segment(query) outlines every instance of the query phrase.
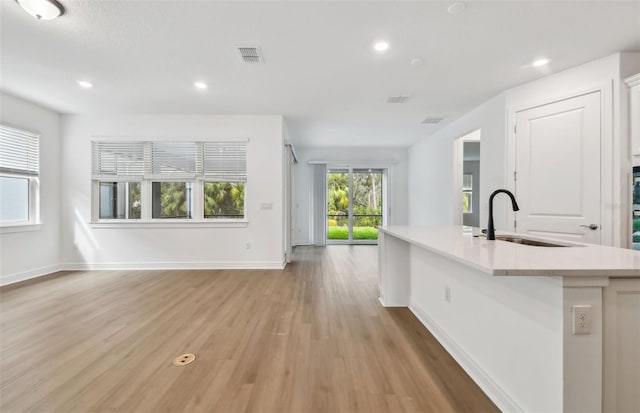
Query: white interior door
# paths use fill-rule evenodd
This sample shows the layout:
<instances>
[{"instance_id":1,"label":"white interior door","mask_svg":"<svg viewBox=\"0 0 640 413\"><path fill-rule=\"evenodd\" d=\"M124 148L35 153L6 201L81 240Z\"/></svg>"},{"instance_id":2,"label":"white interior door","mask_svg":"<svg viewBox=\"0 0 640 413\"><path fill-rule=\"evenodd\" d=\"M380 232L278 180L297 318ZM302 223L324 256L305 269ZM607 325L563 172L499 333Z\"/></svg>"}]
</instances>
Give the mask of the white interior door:
<instances>
[{"instance_id":1,"label":"white interior door","mask_svg":"<svg viewBox=\"0 0 640 413\"><path fill-rule=\"evenodd\" d=\"M601 173L600 152L601 138L600 91L517 112L516 117L516 161L515 188L520 210L517 214L517 232L600 244Z\"/></svg>"}]
</instances>

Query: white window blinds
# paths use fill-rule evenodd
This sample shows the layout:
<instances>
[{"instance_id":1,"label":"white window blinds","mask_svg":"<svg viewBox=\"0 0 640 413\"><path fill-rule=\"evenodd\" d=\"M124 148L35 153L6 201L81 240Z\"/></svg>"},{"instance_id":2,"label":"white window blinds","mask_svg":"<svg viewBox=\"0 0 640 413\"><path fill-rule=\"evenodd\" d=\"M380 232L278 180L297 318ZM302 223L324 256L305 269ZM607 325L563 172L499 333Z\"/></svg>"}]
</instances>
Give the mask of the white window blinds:
<instances>
[{"instance_id":1,"label":"white window blinds","mask_svg":"<svg viewBox=\"0 0 640 413\"><path fill-rule=\"evenodd\" d=\"M93 141L92 146L92 174L94 180L112 180L143 179L166 180L203 178L210 181L235 182L247 180L246 166L247 148L247 142L197 142L131 141L127 142Z\"/></svg>"},{"instance_id":2,"label":"white window blinds","mask_svg":"<svg viewBox=\"0 0 640 413\"><path fill-rule=\"evenodd\" d=\"M39 136L31 133L15 129L0 125L0 173L4 173L34 176L38 176L39 172Z\"/></svg>"},{"instance_id":3,"label":"white window blinds","mask_svg":"<svg viewBox=\"0 0 640 413\"><path fill-rule=\"evenodd\" d=\"M151 142L151 173L154 177L161 178L183 178L190 179L194 178L199 168L197 144L196 142Z\"/></svg>"},{"instance_id":4,"label":"white window blinds","mask_svg":"<svg viewBox=\"0 0 640 413\"><path fill-rule=\"evenodd\" d=\"M144 153L144 142L92 142L92 171L93 179L110 180L142 179L145 172Z\"/></svg>"},{"instance_id":5,"label":"white window blinds","mask_svg":"<svg viewBox=\"0 0 640 413\"><path fill-rule=\"evenodd\" d=\"M204 174L206 179L218 181L246 181L246 157L247 145L243 142L204 142L203 148L204 168Z\"/></svg>"}]
</instances>

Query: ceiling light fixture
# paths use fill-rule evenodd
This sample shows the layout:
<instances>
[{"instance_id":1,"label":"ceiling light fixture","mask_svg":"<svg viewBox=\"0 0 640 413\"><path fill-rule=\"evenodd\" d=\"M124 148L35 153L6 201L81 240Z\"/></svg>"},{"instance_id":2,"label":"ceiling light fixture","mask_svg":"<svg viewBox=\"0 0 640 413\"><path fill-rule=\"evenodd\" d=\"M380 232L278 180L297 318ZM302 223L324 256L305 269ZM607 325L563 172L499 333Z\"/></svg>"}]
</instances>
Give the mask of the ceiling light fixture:
<instances>
[{"instance_id":1,"label":"ceiling light fixture","mask_svg":"<svg viewBox=\"0 0 640 413\"><path fill-rule=\"evenodd\" d=\"M198 81L194 82L194 87L196 87L198 89L203 90L207 89L208 85L205 83L201 81Z\"/></svg>"},{"instance_id":2,"label":"ceiling light fixture","mask_svg":"<svg viewBox=\"0 0 640 413\"><path fill-rule=\"evenodd\" d=\"M52 20L64 14L65 10L64 6L56 0L15 0L26 12L40 20Z\"/></svg>"},{"instance_id":3,"label":"ceiling light fixture","mask_svg":"<svg viewBox=\"0 0 640 413\"><path fill-rule=\"evenodd\" d=\"M535 60L532 64L532 66L536 67L540 67L545 65L549 63L550 60L547 58L542 58Z\"/></svg>"},{"instance_id":4,"label":"ceiling light fixture","mask_svg":"<svg viewBox=\"0 0 640 413\"><path fill-rule=\"evenodd\" d=\"M463 2L454 2L454 3L450 5L447 9L448 13L454 15L461 13L466 9L466 4Z\"/></svg>"},{"instance_id":5,"label":"ceiling light fixture","mask_svg":"<svg viewBox=\"0 0 640 413\"><path fill-rule=\"evenodd\" d=\"M87 81L82 80L78 80L77 83L80 87L87 89L89 89L93 87L93 84Z\"/></svg>"},{"instance_id":6,"label":"ceiling light fixture","mask_svg":"<svg viewBox=\"0 0 640 413\"><path fill-rule=\"evenodd\" d=\"M384 52L389 48L389 44L385 41L379 41L374 44L374 50L378 52Z\"/></svg>"}]
</instances>

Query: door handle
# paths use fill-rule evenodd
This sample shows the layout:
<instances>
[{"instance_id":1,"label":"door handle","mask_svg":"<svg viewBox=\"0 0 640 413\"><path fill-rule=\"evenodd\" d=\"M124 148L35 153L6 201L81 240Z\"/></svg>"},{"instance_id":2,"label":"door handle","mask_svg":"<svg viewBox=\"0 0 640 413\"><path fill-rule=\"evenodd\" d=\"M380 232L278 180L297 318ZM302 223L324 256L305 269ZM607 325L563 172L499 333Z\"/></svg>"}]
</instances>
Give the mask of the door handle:
<instances>
[{"instance_id":1,"label":"door handle","mask_svg":"<svg viewBox=\"0 0 640 413\"><path fill-rule=\"evenodd\" d=\"M596 224L592 224L588 225L580 225L580 227L588 228L588 229L592 230L596 230L598 229L598 225Z\"/></svg>"}]
</instances>

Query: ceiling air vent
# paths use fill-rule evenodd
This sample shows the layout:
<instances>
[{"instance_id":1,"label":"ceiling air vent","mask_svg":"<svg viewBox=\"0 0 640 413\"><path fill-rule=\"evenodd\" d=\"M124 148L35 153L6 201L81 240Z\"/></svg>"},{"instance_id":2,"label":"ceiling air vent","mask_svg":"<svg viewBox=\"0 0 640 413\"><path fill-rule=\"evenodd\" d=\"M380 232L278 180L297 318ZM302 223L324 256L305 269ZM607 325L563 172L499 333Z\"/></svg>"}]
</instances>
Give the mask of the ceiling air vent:
<instances>
[{"instance_id":1,"label":"ceiling air vent","mask_svg":"<svg viewBox=\"0 0 640 413\"><path fill-rule=\"evenodd\" d=\"M264 64L264 58L261 51L258 47L250 47L238 47L238 50L242 59L244 63L253 64Z\"/></svg>"},{"instance_id":2,"label":"ceiling air vent","mask_svg":"<svg viewBox=\"0 0 640 413\"><path fill-rule=\"evenodd\" d=\"M420 123L423 124L437 124L441 122L444 118L440 117L427 117Z\"/></svg>"},{"instance_id":3,"label":"ceiling air vent","mask_svg":"<svg viewBox=\"0 0 640 413\"><path fill-rule=\"evenodd\" d=\"M391 104L405 103L409 100L409 96L398 95L396 96L391 96L387 97L386 102L386 103Z\"/></svg>"}]
</instances>

